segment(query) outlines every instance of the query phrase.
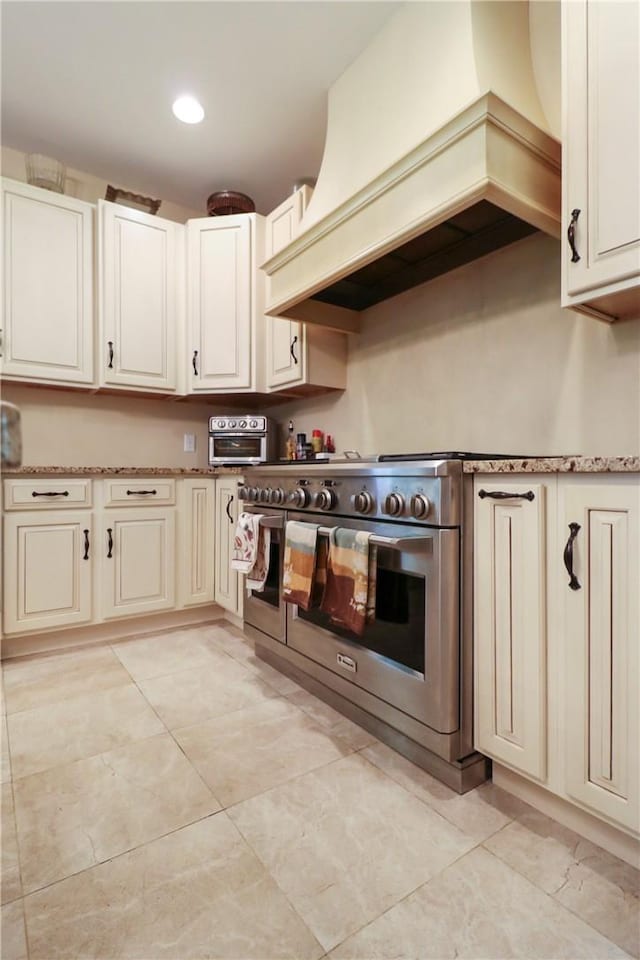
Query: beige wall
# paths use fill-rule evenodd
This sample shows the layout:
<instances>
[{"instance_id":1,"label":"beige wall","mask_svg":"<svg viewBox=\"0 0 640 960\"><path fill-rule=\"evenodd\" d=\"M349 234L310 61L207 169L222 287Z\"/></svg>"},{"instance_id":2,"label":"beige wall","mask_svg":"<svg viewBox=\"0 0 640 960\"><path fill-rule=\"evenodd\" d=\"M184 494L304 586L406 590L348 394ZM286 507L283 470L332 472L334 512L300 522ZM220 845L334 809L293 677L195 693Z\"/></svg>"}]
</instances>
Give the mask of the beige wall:
<instances>
[{"instance_id":1,"label":"beige wall","mask_svg":"<svg viewBox=\"0 0 640 960\"><path fill-rule=\"evenodd\" d=\"M363 452L402 452L441 449L464 449L532 454L638 454L640 450L640 320L610 325L560 308L560 243L543 235L536 235L372 308L364 316L363 333L350 338L348 386L344 394L280 406L272 412L283 423L293 415L296 429L308 433L316 427L335 435L338 450L356 448Z\"/></svg>"},{"instance_id":2,"label":"beige wall","mask_svg":"<svg viewBox=\"0 0 640 960\"><path fill-rule=\"evenodd\" d=\"M108 181L96 177L88 173L68 168L65 184L65 194L92 203L104 198ZM25 153L2 145L1 152L1 168L2 176L26 183ZM188 219L206 216L206 210L195 211L174 203L167 199L154 197L163 201L157 215L177 222L184 222ZM148 196L148 191L142 186L134 184L124 184L112 181L113 186L132 192Z\"/></svg>"},{"instance_id":3,"label":"beige wall","mask_svg":"<svg viewBox=\"0 0 640 960\"><path fill-rule=\"evenodd\" d=\"M13 402L20 408L23 438L23 464L33 466L130 466L205 467L207 460L208 416L215 412L215 407L206 404L134 397L97 396L70 391L43 389L4 383L2 390L3 399ZM184 432L196 434L196 453L183 453L183 436Z\"/></svg>"}]
</instances>

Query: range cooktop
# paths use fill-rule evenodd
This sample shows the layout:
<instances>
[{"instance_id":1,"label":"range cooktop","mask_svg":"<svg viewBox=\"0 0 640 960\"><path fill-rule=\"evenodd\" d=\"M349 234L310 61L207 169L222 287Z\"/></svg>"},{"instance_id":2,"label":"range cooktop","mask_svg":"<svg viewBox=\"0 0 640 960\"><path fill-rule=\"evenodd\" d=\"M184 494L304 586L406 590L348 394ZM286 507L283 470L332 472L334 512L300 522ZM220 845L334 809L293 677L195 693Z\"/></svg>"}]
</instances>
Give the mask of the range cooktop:
<instances>
[{"instance_id":1,"label":"range cooktop","mask_svg":"<svg viewBox=\"0 0 640 960\"><path fill-rule=\"evenodd\" d=\"M335 455L310 459L305 461L284 459L265 463L264 466L278 465L283 466L298 466L302 463L315 464L323 463L328 466L332 463L338 463L350 462L354 463L397 462L404 462L434 460L477 460L536 459L539 455L526 454L473 452L467 451L434 451L415 453L393 454L366 454L361 456L354 452L348 451L346 455Z\"/></svg>"}]
</instances>

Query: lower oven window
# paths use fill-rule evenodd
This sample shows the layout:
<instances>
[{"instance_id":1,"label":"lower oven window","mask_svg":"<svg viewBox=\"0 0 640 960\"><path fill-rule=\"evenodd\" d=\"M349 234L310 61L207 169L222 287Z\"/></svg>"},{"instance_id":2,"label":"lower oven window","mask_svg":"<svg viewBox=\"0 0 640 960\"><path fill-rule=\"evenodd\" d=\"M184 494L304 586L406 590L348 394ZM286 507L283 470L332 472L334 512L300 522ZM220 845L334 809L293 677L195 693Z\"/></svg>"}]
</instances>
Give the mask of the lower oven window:
<instances>
[{"instance_id":1,"label":"lower oven window","mask_svg":"<svg viewBox=\"0 0 640 960\"><path fill-rule=\"evenodd\" d=\"M279 607L280 558L280 542L272 538L270 545L270 550L269 571L262 591L251 591L252 598L262 601L276 608Z\"/></svg>"},{"instance_id":2,"label":"lower oven window","mask_svg":"<svg viewBox=\"0 0 640 960\"><path fill-rule=\"evenodd\" d=\"M424 674L425 666L425 577L401 571L388 570L379 566L377 572L375 621L366 626L364 634L360 637L334 623L330 617L317 608L307 611L298 608L298 618L329 631L337 636L358 644L380 655L402 667Z\"/></svg>"}]
</instances>

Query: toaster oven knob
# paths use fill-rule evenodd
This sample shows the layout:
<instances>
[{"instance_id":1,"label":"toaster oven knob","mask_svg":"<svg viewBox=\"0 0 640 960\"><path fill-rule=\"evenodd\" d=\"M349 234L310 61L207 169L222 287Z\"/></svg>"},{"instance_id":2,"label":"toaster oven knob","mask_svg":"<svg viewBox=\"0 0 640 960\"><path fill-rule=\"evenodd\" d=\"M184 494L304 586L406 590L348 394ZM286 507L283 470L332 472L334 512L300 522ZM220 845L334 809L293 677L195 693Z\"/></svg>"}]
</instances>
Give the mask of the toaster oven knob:
<instances>
[{"instance_id":1,"label":"toaster oven knob","mask_svg":"<svg viewBox=\"0 0 640 960\"><path fill-rule=\"evenodd\" d=\"M326 488L317 493L317 504L320 509L327 511L332 509L335 507L337 500L335 492L331 488Z\"/></svg>"},{"instance_id":2,"label":"toaster oven knob","mask_svg":"<svg viewBox=\"0 0 640 960\"><path fill-rule=\"evenodd\" d=\"M374 506L373 496L368 491L361 491L356 493L353 499L353 504L355 509L358 513L365 514L371 512Z\"/></svg>"},{"instance_id":3,"label":"toaster oven knob","mask_svg":"<svg viewBox=\"0 0 640 960\"><path fill-rule=\"evenodd\" d=\"M297 487L294 491L292 495L291 494L293 505L300 507L306 507L309 502L309 492L305 489L301 487Z\"/></svg>"},{"instance_id":4,"label":"toaster oven knob","mask_svg":"<svg viewBox=\"0 0 640 960\"><path fill-rule=\"evenodd\" d=\"M247 426L247 421L245 420L240 420L238 426L242 429L246 428Z\"/></svg>"},{"instance_id":5,"label":"toaster oven knob","mask_svg":"<svg viewBox=\"0 0 640 960\"><path fill-rule=\"evenodd\" d=\"M411 514L417 519L423 519L427 517L431 508L431 504L428 498L421 494L416 494L411 498L410 509Z\"/></svg>"},{"instance_id":6,"label":"toaster oven knob","mask_svg":"<svg viewBox=\"0 0 640 960\"><path fill-rule=\"evenodd\" d=\"M403 512L405 503L402 495L398 493L390 493L385 500L385 512L392 516L398 516Z\"/></svg>"},{"instance_id":7,"label":"toaster oven knob","mask_svg":"<svg viewBox=\"0 0 640 960\"><path fill-rule=\"evenodd\" d=\"M285 496L284 491L282 488L279 487L272 491L271 496L271 502L275 504L280 504L284 503Z\"/></svg>"},{"instance_id":8,"label":"toaster oven knob","mask_svg":"<svg viewBox=\"0 0 640 960\"><path fill-rule=\"evenodd\" d=\"M226 423L226 421L224 420L218 420L217 423L217 427L221 429L222 429L225 427Z\"/></svg>"},{"instance_id":9,"label":"toaster oven knob","mask_svg":"<svg viewBox=\"0 0 640 960\"><path fill-rule=\"evenodd\" d=\"M229 420L228 425L229 428L233 428L232 429L236 427L236 421L234 420Z\"/></svg>"},{"instance_id":10,"label":"toaster oven knob","mask_svg":"<svg viewBox=\"0 0 640 960\"><path fill-rule=\"evenodd\" d=\"M249 425L251 429L255 429L258 425L258 424L257 420L254 419L250 421Z\"/></svg>"}]
</instances>

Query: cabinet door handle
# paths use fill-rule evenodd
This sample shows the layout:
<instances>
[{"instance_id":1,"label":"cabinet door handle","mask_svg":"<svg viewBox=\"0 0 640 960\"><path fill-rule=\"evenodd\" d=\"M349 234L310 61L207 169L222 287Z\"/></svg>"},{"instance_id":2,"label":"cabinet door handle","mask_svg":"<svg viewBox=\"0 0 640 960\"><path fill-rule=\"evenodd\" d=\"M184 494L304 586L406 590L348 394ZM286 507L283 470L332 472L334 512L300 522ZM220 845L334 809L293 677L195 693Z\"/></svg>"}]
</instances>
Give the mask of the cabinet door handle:
<instances>
[{"instance_id":1,"label":"cabinet door handle","mask_svg":"<svg viewBox=\"0 0 640 960\"><path fill-rule=\"evenodd\" d=\"M114 341L108 341L108 347L109 357L108 368L113 368L114 350Z\"/></svg>"},{"instance_id":2,"label":"cabinet door handle","mask_svg":"<svg viewBox=\"0 0 640 960\"><path fill-rule=\"evenodd\" d=\"M535 495L533 491L528 491L524 493L516 493L497 491L487 491L482 489L477 493L480 499L490 498L493 499L524 499L532 502L535 498Z\"/></svg>"},{"instance_id":3,"label":"cabinet door handle","mask_svg":"<svg viewBox=\"0 0 640 960\"><path fill-rule=\"evenodd\" d=\"M84 554L83 559L88 561L89 557L89 548L90 544L89 537L89 530L85 528L83 532L84 534Z\"/></svg>"},{"instance_id":4,"label":"cabinet door handle","mask_svg":"<svg viewBox=\"0 0 640 960\"><path fill-rule=\"evenodd\" d=\"M575 591L581 589L581 585L574 573L573 566L573 552L574 542L581 527L578 523L569 523L570 534L564 549L563 557L566 570L569 575L570 579L568 584L569 588Z\"/></svg>"},{"instance_id":5,"label":"cabinet door handle","mask_svg":"<svg viewBox=\"0 0 640 960\"><path fill-rule=\"evenodd\" d=\"M69 491L46 491L44 492L32 491L32 498L41 497L55 497L60 496L69 497Z\"/></svg>"},{"instance_id":6,"label":"cabinet door handle","mask_svg":"<svg viewBox=\"0 0 640 960\"><path fill-rule=\"evenodd\" d=\"M228 501L226 505L226 511L228 518L231 523L233 523L233 518L230 512L230 507L234 500L234 496L232 495Z\"/></svg>"},{"instance_id":7,"label":"cabinet door handle","mask_svg":"<svg viewBox=\"0 0 640 960\"><path fill-rule=\"evenodd\" d=\"M192 363L194 375L198 376L197 357L198 359L198 350L194 350L193 354Z\"/></svg>"},{"instance_id":8,"label":"cabinet door handle","mask_svg":"<svg viewBox=\"0 0 640 960\"><path fill-rule=\"evenodd\" d=\"M580 209L574 208L571 214L571 220L567 232L567 237L572 253L571 262L576 263L581 259L576 247L575 237L577 222L580 213Z\"/></svg>"},{"instance_id":9,"label":"cabinet door handle","mask_svg":"<svg viewBox=\"0 0 640 960\"><path fill-rule=\"evenodd\" d=\"M128 496L133 495L156 495L158 491L154 489L150 490L138 489L140 490L127 490L126 493Z\"/></svg>"},{"instance_id":10,"label":"cabinet door handle","mask_svg":"<svg viewBox=\"0 0 640 960\"><path fill-rule=\"evenodd\" d=\"M293 339L290 346L290 351L291 357L296 365L299 363L298 358L295 353L294 348L298 340L297 334Z\"/></svg>"},{"instance_id":11,"label":"cabinet door handle","mask_svg":"<svg viewBox=\"0 0 640 960\"><path fill-rule=\"evenodd\" d=\"M113 544L113 528L107 528L108 540L108 549L107 558L112 558Z\"/></svg>"}]
</instances>

